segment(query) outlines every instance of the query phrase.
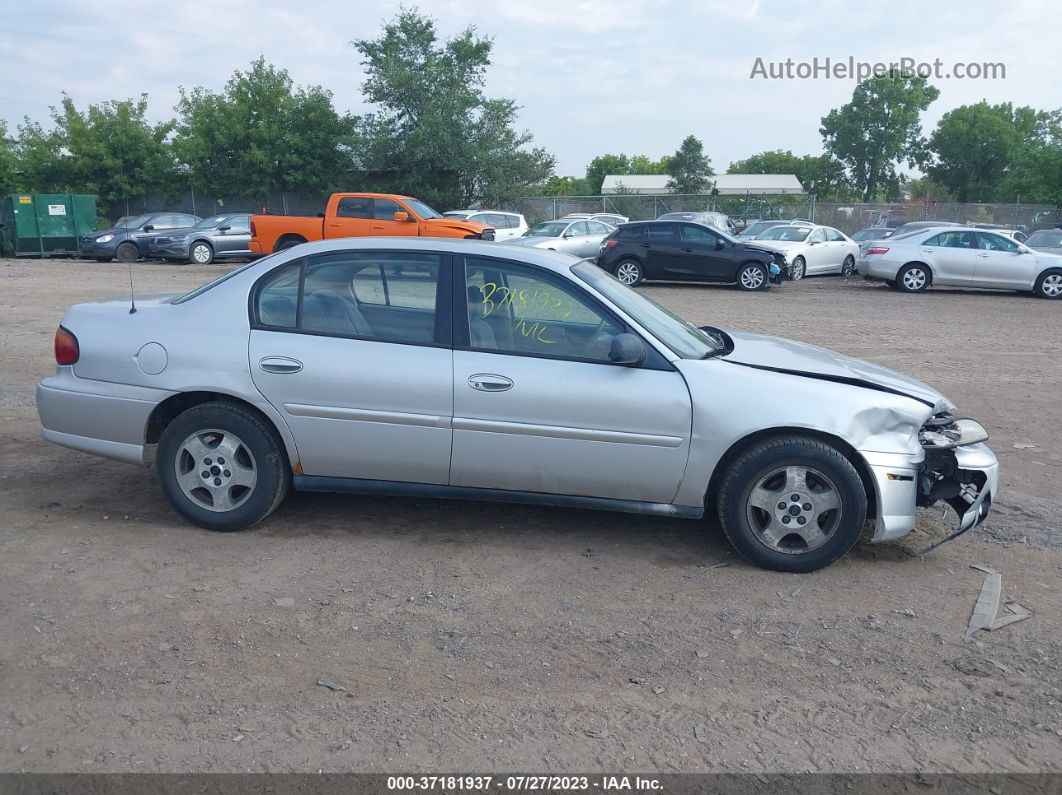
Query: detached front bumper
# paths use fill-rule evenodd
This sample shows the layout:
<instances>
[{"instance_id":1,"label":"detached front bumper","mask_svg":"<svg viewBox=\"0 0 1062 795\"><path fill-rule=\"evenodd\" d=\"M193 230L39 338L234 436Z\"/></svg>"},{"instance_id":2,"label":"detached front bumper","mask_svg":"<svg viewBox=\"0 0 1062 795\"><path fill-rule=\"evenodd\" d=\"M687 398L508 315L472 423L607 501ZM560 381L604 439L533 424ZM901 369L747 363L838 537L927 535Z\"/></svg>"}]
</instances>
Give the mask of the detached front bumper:
<instances>
[{"instance_id":1,"label":"detached front bumper","mask_svg":"<svg viewBox=\"0 0 1062 795\"><path fill-rule=\"evenodd\" d=\"M876 543L902 537L911 531L916 523L916 507L927 507L941 501L945 502L956 512L958 519L956 533L965 532L985 521L998 490L998 462L991 450L983 442L941 451L933 451L920 461L920 456L864 452L863 456L869 467L874 485L877 515L872 541Z\"/></svg>"}]
</instances>

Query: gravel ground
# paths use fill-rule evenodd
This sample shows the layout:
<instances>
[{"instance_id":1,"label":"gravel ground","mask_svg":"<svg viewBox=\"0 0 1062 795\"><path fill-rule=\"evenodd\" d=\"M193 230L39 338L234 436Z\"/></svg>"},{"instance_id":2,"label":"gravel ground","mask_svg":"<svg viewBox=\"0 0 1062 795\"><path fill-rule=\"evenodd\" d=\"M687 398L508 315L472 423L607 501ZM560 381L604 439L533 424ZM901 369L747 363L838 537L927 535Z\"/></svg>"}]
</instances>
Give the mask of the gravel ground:
<instances>
[{"instance_id":1,"label":"gravel ground","mask_svg":"<svg viewBox=\"0 0 1062 795\"><path fill-rule=\"evenodd\" d=\"M924 512L913 535L885 546L861 545L840 563L808 576L754 570L732 553L715 524L560 509L324 495L294 495L261 528L242 534L215 534L188 526L167 507L150 472L52 446L40 440L32 389L53 367L51 339L65 306L128 289L125 267L61 261L0 261L0 716L0 771L755 771L1057 771L1062 763L1062 624L1062 501L1059 484L1062 304L1002 293L938 290L912 297L854 280L815 278L752 295L714 286L649 286L646 292L695 322L744 328L813 342L907 372L936 386L989 428L1002 465L1002 493L986 526L924 558L914 554L949 528L938 510ZM962 636L984 576L973 564L987 564L1003 572L1003 596L1032 610L1035 616L964 643ZM140 263L136 279L141 292L186 289L221 272L221 268Z\"/></svg>"}]
</instances>

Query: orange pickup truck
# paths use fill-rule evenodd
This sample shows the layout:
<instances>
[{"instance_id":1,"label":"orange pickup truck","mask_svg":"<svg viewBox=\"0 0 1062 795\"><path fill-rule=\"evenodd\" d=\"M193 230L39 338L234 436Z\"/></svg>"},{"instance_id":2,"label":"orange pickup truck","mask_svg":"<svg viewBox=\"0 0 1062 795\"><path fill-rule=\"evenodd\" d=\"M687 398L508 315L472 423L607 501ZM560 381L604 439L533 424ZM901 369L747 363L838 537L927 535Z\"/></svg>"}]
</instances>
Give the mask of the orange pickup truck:
<instances>
[{"instance_id":1,"label":"orange pickup truck","mask_svg":"<svg viewBox=\"0 0 1062 795\"><path fill-rule=\"evenodd\" d=\"M253 215L250 222L251 236L250 249L254 255L264 255L306 242L333 238L375 236L421 236L494 240L495 229L482 223L444 217L419 199L401 195L366 193L336 193L331 196L322 217Z\"/></svg>"}]
</instances>

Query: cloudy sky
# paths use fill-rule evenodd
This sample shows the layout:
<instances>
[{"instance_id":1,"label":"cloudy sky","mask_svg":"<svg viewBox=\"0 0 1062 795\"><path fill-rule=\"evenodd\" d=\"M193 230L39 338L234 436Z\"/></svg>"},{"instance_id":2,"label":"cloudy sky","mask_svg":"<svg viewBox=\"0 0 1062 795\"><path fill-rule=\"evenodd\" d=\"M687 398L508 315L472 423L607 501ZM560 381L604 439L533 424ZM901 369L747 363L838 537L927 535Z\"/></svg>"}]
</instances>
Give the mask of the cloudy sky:
<instances>
[{"instance_id":1,"label":"cloudy sky","mask_svg":"<svg viewBox=\"0 0 1062 795\"><path fill-rule=\"evenodd\" d=\"M786 148L798 154L821 152L820 117L849 99L854 83L847 79L749 79L757 57L770 61L825 59L892 62L908 56L920 62L942 59L945 72L956 62L1003 62L1007 77L993 80L934 79L942 94L926 115L927 129L951 106L984 99L1049 108L1060 107L1058 32L1062 27L1062 4L1054 0L969 0L965 2L796 0L421 0L416 6L435 17L444 36L473 25L496 41L487 92L513 98L522 106L521 124L533 132L536 143L557 154L559 173L581 175L589 159L602 152L644 153L654 157L673 151L685 134L699 135L719 172L732 161L765 149ZM170 117L179 85L220 88L234 69L244 68L259 54L287 69L299 84L320 84L333 91L338 108L360 112L362 71L350 40L375 36L382 20L398 12L398 4L349 0L171 0L159 4L134 0L8 0L0 5L0 115L12 130L26 115L43 121L64 90L80 105L148 93L153 117Z\"/></svg>"}]
</instances>

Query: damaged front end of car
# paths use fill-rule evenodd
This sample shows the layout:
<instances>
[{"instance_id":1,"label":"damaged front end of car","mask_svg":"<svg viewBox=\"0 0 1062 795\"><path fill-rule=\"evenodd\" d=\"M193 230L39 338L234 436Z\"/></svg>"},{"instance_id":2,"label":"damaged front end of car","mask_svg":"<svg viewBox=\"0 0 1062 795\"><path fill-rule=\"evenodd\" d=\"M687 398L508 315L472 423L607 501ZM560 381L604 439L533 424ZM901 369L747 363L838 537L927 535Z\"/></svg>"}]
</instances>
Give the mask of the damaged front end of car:
<instances>
[{"instance_id":1,"label":"damaged front end of car","mask_svg":"<svg viewBox=\"0 0 1062 795\"><path fill-rule=\"evenodd\" d=\"M943 501L955 511L959 519L957 529L944 539L924 551L928 551L967 532L983 522L990 510L998 485L998 463L994 455L984 443L988 438L988 433L980 423L970 418L944 412L933 415L920 429L919 438L925 457L918 476L917 489L917 505L924 508Z\"/></svg>"}]
</instances>

